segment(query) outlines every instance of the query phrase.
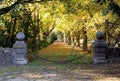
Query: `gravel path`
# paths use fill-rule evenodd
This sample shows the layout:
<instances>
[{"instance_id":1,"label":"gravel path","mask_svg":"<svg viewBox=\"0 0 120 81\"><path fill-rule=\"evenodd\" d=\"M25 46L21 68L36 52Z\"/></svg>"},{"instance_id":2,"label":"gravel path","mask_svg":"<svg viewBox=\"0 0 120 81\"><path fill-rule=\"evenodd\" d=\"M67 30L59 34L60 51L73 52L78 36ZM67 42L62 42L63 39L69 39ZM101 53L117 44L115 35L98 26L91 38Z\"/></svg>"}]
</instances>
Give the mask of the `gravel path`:
<instances>
[{"instance_id":1,"label":"gravel path","mask_svg":"<svg viewBox=\"0 0 120 81\"><path fill-rule=\"evenodd\" d=\"M39 66L37 63L36 65L30 64L22 66L10 66L0 67L0 81L120 81L120 64L112 64L96 65L83 65L85 64L81 65L65 64L58 65L60 64L47 63L43 62L45 63L39 63Z\"/></svg>"}]
</instances>

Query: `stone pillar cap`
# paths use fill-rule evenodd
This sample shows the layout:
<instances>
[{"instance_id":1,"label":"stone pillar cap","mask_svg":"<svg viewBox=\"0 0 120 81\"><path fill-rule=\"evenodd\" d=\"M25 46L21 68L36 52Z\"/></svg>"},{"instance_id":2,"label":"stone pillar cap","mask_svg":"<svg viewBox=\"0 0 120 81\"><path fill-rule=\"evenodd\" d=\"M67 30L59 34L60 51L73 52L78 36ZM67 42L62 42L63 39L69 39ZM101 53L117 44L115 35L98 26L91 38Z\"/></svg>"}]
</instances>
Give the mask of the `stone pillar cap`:
<instances>
[{"instance_id":1,"label":"stone pillar cap","mask_svg":"<svg viewBox=\"0 0 120 81\"><path fill-rule=\"evenodd\" d=\"M96 38L99 39L104 39L104 33L102 32L97 32L96 34Z\"/></svg>"},{"instance_id":2,"label":"stone pillar cap","mask_svg":"<svg viewBox=\"0 0 120 81\"><path fill-rule=\"evenodd\" d=\"M23 32L19 32L18 34L17 32L16 39L19 40L24 40L25 38L25 34Z\"/></svg>"}]
</instances>

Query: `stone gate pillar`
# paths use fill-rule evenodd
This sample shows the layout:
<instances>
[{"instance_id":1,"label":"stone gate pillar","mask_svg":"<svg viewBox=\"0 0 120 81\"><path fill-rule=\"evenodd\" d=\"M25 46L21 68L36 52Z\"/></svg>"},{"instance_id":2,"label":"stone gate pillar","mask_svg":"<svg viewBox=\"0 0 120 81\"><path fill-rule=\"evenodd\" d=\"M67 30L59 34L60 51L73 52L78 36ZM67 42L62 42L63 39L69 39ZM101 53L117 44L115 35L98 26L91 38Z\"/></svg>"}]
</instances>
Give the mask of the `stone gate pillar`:
<instances>
[{"instance_id":1,"label":"stone gate pillar","mask_svg":"<svg viewBox=\"0 0 120 81\"><path fill-rule=\"evenodd\" d=\"M104 33L102 32L97 32L96 35L96 39L98 39L94 42L93 46L94 60L94 64L105 63L107 62L106 56L108 48L106 43L104 39Z\"/></svg>"},{"instance_id":2,"label":"stone gate pillar","mask_svg":"<svg viewBox=\"0 0 120 81\"><path fill-rule=\"evenodd\" d=\"M13 44L13 48L15 52L13 59L13 64L27 64L28 60L26 56L27 50L25 40L24 42L25 37L24 33L20 32L18 33L17 33L16 37L16 41L14 45Z\"/></svg>"}]
</instances>

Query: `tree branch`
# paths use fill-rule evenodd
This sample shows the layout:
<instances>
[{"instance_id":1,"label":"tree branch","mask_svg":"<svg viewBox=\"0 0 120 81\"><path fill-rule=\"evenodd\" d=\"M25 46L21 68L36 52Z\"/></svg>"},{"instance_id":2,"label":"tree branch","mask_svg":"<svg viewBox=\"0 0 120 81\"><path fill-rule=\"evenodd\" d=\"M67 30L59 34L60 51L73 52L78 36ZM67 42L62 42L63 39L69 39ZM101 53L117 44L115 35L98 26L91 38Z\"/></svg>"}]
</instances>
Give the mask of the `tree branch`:
<instances>
[{"instance_id":1,"label":"tree branch","mask_svg":"<svg viewBox=\"0 0 120 81\"><path fill-rule=\"evenodd\" d=\"M30 3L40 3L41 1L42 0L38 1L29 0L27 1L17 0L15 3L10 6L8 6L4 8L0 9L0 15L6 14L7 13L11 10L17 5L19 4Z\"/></svg>"},{"instance_id":2,"label":"tree branch","mask_svg":"<svg viewBox=\"0 0 120 81\"><path fill-rule=\"evenodd\" d=\"M6 14L7 13L11 10L17 5L21 2L21 0L17 0L15 3L10 6L0 9L0 15Z\"/></svg>"}]
</instances>

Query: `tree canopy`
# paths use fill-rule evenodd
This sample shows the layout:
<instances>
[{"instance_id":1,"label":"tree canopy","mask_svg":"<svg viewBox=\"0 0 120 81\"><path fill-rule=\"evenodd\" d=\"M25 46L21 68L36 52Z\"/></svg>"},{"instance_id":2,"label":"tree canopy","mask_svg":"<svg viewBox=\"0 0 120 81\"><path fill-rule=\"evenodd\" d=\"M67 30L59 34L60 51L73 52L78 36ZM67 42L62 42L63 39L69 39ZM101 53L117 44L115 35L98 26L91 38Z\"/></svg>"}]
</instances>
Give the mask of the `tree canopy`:
<instances>
[{"instance_id":1,"label":"tree canopy","mask_svg":"<svg viewBox=\"0 0 120 81\"><path fill-rule=\"evenodd\" d=\"M12 47L13 44L15 40L15 36L17 32L21 31L25 33L26 37L26 42L28 43L28 47L33 50L42 48L53 42L56 38L56 37L59 33L61 37L61 41L62 40L68 44L79 47L81 46L81 41L83 38L83 50L88 50L87 45L88 47L88 41L95 40L95 33L98 31L103 31L105 34L105 38L109 45L115 45L118 43L119 46L120 36L120 23L119 25L120 19L120 4L119 0L1 0L0 5L0 46L7 47ZM4 39L4 44L3 42Z\"/></svg>"}]
</instances>

